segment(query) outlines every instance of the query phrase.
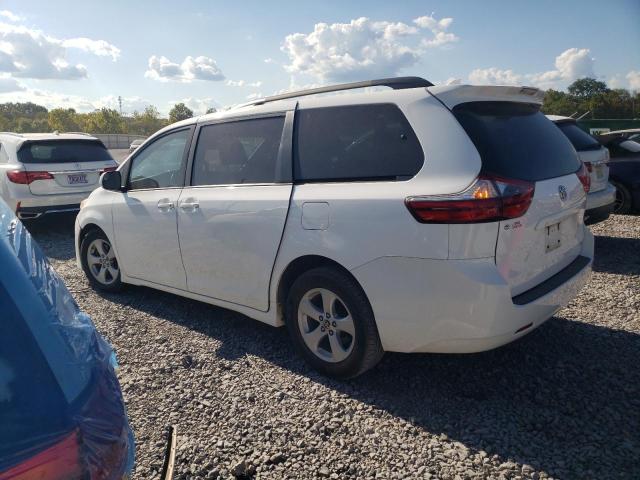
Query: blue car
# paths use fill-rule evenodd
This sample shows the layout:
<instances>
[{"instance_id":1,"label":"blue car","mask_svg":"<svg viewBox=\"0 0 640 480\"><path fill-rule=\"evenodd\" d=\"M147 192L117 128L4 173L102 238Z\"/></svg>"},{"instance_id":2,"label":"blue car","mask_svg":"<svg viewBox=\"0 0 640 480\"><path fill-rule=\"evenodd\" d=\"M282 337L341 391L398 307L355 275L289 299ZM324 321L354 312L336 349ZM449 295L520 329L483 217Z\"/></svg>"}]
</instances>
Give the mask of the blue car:
<instances>
[{"instance_id":1,"label":"blue car","mask_svg":"<svg viewBox=\"0 0 640 480\"><path fill-rule=\"evenodd\" d=\"M604 133L598 137L601 143L609 149L611 158L609 163L610 173L609 177L610 181L616 188L616 200L613 213L626 214L640 211L640 132L640 128L622 131Z\"/></svg>"},{"instance_id":2,"label":"blue car","mask_svg":"<svg viewBox=\"0 0 640 480\"><path fill-rule=\"evenodd\" d=\"M89 316L82 312L29 233L5 203L0 199L0 479L41 480L83 479L106 480L126 478L131 472L134 459L134 443L121 392L114 370L115 357L112 349L96 330Z\"/></svg>"}]
</instances>

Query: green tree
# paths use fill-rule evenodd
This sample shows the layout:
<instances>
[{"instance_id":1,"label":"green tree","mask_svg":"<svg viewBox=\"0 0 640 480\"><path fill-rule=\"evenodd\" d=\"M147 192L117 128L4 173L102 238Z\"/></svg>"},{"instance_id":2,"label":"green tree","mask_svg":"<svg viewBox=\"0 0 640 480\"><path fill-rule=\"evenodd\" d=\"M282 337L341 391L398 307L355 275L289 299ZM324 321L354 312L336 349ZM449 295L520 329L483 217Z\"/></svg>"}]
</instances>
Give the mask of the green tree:
<instances>
[{"instance_id":1,"label":"green tree","mask_svg":"<svg viewBox=\"0 0 640 480\"><path fill-rule=\"evenodd\" d=\"M214 113L217 111L216 108L212 107L209 107L206 111L205 113L207 114Z\"/></svg>"},{"instance_id":2,"label":"green tree","mask_svg":"<svg viewBox=\"0 0 640 480\"><path fill-rule=\"evenodd\" d=\"M78 131L80 128L78 120L79 119L78 115L74 109L70 108L69 109L57 108L48 112L48 125L50 130L62 132L74 131Z\"/></svg>"},{"instance_id":3,"label":"green tree","mask_svg":"<svg viewBox=\"0 0 640 480\"><path fill-rule=\"evenodd\" d=\"M605 82L599 81L593 78L585 77L586 78L579 79L573 82L567 89L570 94L580 98L584 98L589 99L596 95L605 93L609 90Z\"/></svg>"},{"instance_id":4,"label":"green tree","mask_svg":"<svg viewBox=\"0 0 640 480\"><path fill-rule=\"evenodd\" d=\"M129 124L130 126L128 133L144 135L150 135L167 124L166 120L161 118L156 106L148 105L142 113L136 111L133 114Z\"/></svg>"},{"instance_id":5,"label":"green tree","mask_svg":"<svg viewBox=\"0 0 640 480\"><path fill-rule=\"evenodd\" d=\"M580 100L572 95L557 90L549 89L545 93L542 111L546 114L551 114L569 116L576 112L580 112L581 110Z\"/></svg>"},{"instance_id":6,"label":"green tree","mask_svg":"<svg viewBox=\"0 0 640 480\"><path fill-rule=\"evenodd\" d=\"M82 124L83 130L92 133L124 133L125 129L125 123L118 111L114 109L103 108L84 115Z\"/></svg>"},{"instance_id":7,"label":"green tree","mask_svg":"<svg viewBox=\"0 0 640 480\"><path fill-rule=\"evenodd\" d=\"M173 123L193 117L193 111L187 107L184 103L176 103L169 113L169 122Z\"/></svg>"}]
</instances>

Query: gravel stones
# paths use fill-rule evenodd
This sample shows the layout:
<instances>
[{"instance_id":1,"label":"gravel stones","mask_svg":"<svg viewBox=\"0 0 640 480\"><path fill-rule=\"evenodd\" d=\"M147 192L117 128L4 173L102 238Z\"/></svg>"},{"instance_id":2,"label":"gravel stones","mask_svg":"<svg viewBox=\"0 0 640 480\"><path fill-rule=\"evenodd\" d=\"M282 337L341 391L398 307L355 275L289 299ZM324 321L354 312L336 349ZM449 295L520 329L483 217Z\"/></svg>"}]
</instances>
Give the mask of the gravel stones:
<instances>
[{"instance_id":1,"label":"gravel stones","mask_svg":"<svg viewBox=\"0 0 640 480\"><path fill-rule=\"evenodd\" d=\"M284 329L274 329L236 313L150 289L131 287L118 295L98 293L91 289L73 259L73 220L32 223L30 228L79 303L92 317L98 329L115 347L120 365L119 376L137 446L134 479L159 479L168 424L178 425L175 479L255 478L460 479L638 478L640 474L640 251L640 216L613 216L608 221L591 227L596 236L596 258L591 281L575 300L545 324L517 342L489 352L470 355L387 354L379 366L358 379L341 382L322 377L305 365L293 350Z\"/></svg>"}]
</instances>

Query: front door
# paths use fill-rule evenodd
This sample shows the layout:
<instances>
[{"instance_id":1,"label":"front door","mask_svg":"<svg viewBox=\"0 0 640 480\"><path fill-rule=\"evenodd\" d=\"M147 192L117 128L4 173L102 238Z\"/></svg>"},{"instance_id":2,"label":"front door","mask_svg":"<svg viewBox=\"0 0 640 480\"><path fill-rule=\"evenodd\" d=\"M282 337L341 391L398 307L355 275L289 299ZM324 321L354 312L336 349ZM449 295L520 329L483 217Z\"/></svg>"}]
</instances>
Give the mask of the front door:
<instances>
[{"instance_id":1,"label":"front door","mask_svg":"<svg viewBox=\"0 0 640 480\"><path fill-rule=\"evenodd\" d=\"M265 311L268 307L270 278L286 220L291 192L291 127L284 128L285 124L290 125L292 118L280 115L268 117L205 125L200 128L193 158L191 185L183 188L178 205L178 229L183 262L187 275L188 291Z\"/></svg>"},{"instance_id":2,"label":"front door","mask_svg":"<svg viewBox=\"0 0 640 480\"><path fill-rule=\"evenodd\" d=\"M171 132L155 140L138 153L130 161L126 191L112 205L116 249L118 253L120 268L127 276L171 287L186 290L186 278L181 259L177 231L177 205L183 184L188 145L191 137L190 128Z\"/></svg>"}]
</instances>

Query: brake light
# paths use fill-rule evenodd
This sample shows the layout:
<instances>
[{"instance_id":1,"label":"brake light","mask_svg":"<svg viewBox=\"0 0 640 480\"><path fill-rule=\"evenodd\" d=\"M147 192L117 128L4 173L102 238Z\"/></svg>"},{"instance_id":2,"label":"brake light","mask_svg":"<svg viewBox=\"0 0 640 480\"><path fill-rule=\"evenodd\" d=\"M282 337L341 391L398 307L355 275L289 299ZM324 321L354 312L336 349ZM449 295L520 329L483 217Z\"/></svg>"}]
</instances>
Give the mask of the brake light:
<instances>
[{"instance_id":1,"label":"brake light","mask_svg":"<svg viewBox=\"0 0 640 480\"><path fill-rule=\"evenodd\" d=\"M48 172L42 171L30 171L14 170L7 172L7 176L10 181L17 184L24 184L28 185L37 180L45 180L54 178L52 174Z\"/></svg>"},{"instance_id":2,"label":"brake light","mask_svg":"<svg viewBox=\"0 0 640 480\"><path fill-rule=\"evenodd\" d=\"M458 224L471 223L482 223L517 218L525 214L531 203L535 189L535 184L531 182L506 178L490 175L480 175L472 185L464 191L458 194L415 197L410 197L405 200L405 204L414 217L421 223Z\"/></svg>"},{"instance_id":3,"label":"brake light","mask_svg":"<svg viewBox=\"0 0 640 480\"><path fill-rule=\"evenodd\" d=\"M107 172L113 171L117 170L117 167L107 167L101 170L100 169L100 174Z\"/></svg>"},{"instance_id":4,"label":"brake light","mask_svg":"<svg viewBox=\"0 0 640 480\"><path fill-rule=\"evenodd\" d=\"M593 170L593 166L591 162L583 162L584 165L589 173L591 173Z\"/></svg>"},{"instance_id":5,"label":"brake light","mask_svg":"<svg viewBox=\"0 0 640 480\"><path fill-rule=\"evenodd\" d=\"M576 173L583 186L585 193L589 193L591 180L589 172L592 171L588 168L592 165L588 162L584 162Z\"/></svg>"},{"instance_id":6,"label":"brake light","mask_svg":"<svg viewBox=\"0 0 640 480\"><path fill-rule=\"evenodd\" d=\"M84 478L85 474L81 459L77 432L73 432L52 446L19 464L3 472L0 472L0 480L54 480L79 479Z\"/></svg>"}]
</instances>

